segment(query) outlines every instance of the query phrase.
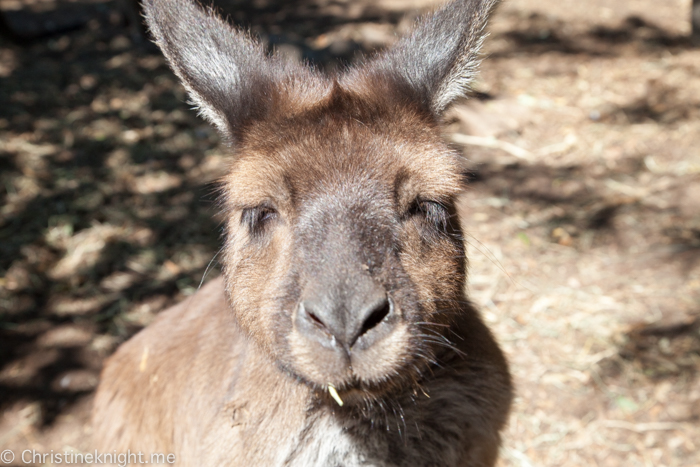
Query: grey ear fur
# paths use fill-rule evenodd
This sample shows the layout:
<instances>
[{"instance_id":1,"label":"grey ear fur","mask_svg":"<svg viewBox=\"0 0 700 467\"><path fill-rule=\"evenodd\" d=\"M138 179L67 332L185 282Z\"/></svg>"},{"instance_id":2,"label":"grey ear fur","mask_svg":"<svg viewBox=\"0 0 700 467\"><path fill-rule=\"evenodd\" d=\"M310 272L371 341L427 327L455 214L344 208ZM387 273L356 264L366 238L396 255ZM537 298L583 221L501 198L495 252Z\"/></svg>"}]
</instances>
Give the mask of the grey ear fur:
<instances>
[{"instance_id":1,"label":"grey ear fur","mask_svg":"<svg viewBox=\"0 0 700 467\"><path fill-rule=\"evenodd\" d=\"M229 25L210 8L206 10L191 0L144 0L144 10L148 27L172 68L187 89L192 100L202 116L214 124L227 139L234 141L247 120L263 117L269 109L273 98L272 92L278 82L291 72L291 65L275 57L269 57L260 44L251 39L249 35Z\"/></svg>"},{"instance_id":2,"label":"grey ear fur","mask_svg":"<svg viewBox=\"0 0 700 467\"><path fill-rule=\"evenodd\" d=\"M228 141L235 141L250 120L264 118L272 109L277 91L283 81L309 82L314 74L308 68L267 55L263 47L247 34L231 26L214 13L211 8L205 9L193 0L144 0L144 8L149 28L172 68L189 92L191 98L202 116L214 124ZM451 102L465 94L475 75L488 18L499 0L456 0L424 18L410 35L400 40L394 47L354 72L378 74L395 82L439 118Z\"/></svg>"},{"instance_id":3,"label":"grey ear fur","mask_svg":"<svg viewBox=\"0 0 700 467\"><path fill-rule=\"evenodd\" d=\"M403 82L425 106L438 116L456 99L465 95L476 74L480 60L479 56L489 16L500 0L457 0L449 3L430 15L423 18L411 34L403 38L392 48L368 65L381 73L392 75Z\"/></svg>"}]
</instances>

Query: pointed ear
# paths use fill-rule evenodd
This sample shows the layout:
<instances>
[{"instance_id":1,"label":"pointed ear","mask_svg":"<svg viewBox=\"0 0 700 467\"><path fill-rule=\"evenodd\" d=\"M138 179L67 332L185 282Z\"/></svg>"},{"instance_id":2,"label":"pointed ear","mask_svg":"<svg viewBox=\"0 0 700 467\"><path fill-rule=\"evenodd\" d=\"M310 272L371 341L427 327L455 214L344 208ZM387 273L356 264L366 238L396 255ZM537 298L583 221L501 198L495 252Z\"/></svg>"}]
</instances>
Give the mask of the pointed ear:
<instances>
[{"instance_id":1,"label":"pointed ear","mask_svg":"<svg viewBox=\"0 0 700 467\"><path fill-rule=\"evenodd\" d=\"M206 10L192 0L144 0L144 7L147 24L150 30L173 70L183 83L202 116L215 125L226 139L233 142L248 121L263 117L270 109L274 87L290 65L276 58L267 56L262 46L244 33L229 25L210 9Z\"/></svg>"},{"instance_id":2,"label":"pointed ear","mask_svg":"<svg viewBox=\"0 0 700 467\"><path fill-rule=\"evenodd\" d=\"M369 64L374 70L387 75L394 80L398 80L402 87L407 87L410 93L437 116L441 116L447 107L456 99L465 95L471 82L474 78L480 61L479 54L485 35L485 30L489 16L497 4L499 0L455 0L432 14L425 17L419 22L413 33L402 39L391 49Z\"/></svg>"}]
</instances>

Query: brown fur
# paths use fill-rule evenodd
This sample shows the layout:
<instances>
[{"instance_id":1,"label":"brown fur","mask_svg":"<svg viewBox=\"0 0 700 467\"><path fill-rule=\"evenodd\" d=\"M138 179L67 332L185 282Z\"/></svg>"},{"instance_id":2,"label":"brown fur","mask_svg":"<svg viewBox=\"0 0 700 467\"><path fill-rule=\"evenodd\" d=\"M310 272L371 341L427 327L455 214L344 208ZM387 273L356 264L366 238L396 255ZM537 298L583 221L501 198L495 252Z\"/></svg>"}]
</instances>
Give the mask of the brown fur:
<instances>
[{"instance_id":1,"label":"brown fur","mask_svg":"<svg viewBox=\"0 0 700 467\"><path fill-rule=\"evenodd\" d=\"M324 466L493 466L510 403L511 387L506 361L493 338L465 297L466 259L454 202L465 186L461 160L442 140L435 105L420 100L396 77L369 66L332 79L309 73L304 80L289 78L267 87L263 107L239 112L239 121L215 106L203 111L236 141L236 155L222 185L222 206L225 213L224 278L212 282L188 300L162 314L157 321L120 348L107 362L95 402L94 421L99 448L109 451L175 452L179 465ZM165 41L159 38L175 68L195 94L205 92ZM329 396L329 386L336 388L345 404L341 407ZM202 93L198 100L208 106L212 100ZM436 96L441 106L449 96Z\"/></svg>"}]
</instances>

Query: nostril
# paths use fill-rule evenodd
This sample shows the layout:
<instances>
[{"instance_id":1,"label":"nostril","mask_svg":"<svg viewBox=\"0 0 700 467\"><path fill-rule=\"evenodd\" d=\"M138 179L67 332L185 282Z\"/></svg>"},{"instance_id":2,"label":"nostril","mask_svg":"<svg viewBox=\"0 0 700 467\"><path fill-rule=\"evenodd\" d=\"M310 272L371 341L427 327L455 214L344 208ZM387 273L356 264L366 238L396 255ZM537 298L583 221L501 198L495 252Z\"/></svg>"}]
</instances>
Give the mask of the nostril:
<instances>
[{"instance_id":1,"label":"nostril","mask_svg":"<svg viewBox=\"0 0 700 467\"><path fill-rule=\"evenodd\" d=\"M326 327L322 320L316 316L313 312L308 312L308 315L315 324L322 328L326 329Z\"/></svg>"},{"instance_id":2,"label":"nostril","mask_svg":"<svg viewBox=\"0 0 700 467\"><path fill-rule=\"evenodd\" d=\"M393 303L390 298L386 298L374 306L374 308L367 317L363 323L358 338L366 333L375 327L385 319L391 312L393 307Z\"/></svg>"},{"instance_id":3,"label":"nostril","mask_svg":"<svg viewBox=\"0 0 700 467\"><path fill-rule=\"evenodd\" d=\"M307 322L311 323L315 326L327 333L331 333L331 331L324 320L319 316L315 310L316 306L313 302L301 302L299 305L299 314L305 317Z\"/></svg>"}]
</instances>

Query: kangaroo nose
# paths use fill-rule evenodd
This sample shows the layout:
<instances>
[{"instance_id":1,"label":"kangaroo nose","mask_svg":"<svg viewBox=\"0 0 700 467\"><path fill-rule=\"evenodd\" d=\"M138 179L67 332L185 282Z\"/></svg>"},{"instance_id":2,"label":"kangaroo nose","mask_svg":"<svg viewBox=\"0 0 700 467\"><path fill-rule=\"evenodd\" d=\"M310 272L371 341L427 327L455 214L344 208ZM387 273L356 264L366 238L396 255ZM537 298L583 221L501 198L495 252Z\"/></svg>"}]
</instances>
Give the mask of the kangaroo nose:
<instances>
[{"instance_id":1,"label":"kangaroo nose","mask_svg":"<svg viewBox=\"0 0 700 467\"><path fill-rule=\"evenodd\" d=\"M362 337L367 335L371 330L387 320L394 312L393 302L383 291L365 299L362 304L353 310L341 304L337 304L318 298L309 298L300 302L297 317L297 327L308 337L319 339L327 338L329 334L343 347L348 350ZM374 341L368 335L363 341L364 346L370 346Z\"/></svg>"}]
</instances>

